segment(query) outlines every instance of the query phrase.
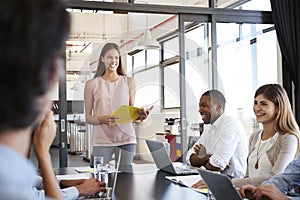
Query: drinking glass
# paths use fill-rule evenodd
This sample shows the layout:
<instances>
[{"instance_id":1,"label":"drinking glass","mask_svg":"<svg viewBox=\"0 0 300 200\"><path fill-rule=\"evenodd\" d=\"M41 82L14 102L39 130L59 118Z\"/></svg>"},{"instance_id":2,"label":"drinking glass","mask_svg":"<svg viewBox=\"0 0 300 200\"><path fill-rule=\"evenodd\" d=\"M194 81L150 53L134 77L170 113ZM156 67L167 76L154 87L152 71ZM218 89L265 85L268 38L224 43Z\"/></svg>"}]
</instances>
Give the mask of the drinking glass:
<instances>
[{"instance_id":1,"label":"drinking glass","mask_svg":"<svg viewBox=\"0 0 300 200\"><path fill-rule=\"evenodd\" d=\"M97 167L97 176L99 181L101 182L105 182L106 186L106 192L104 192L100 191L98 195L101 198L108 199L110 198L112 194L111 189L111 187L109 187L109 176L108 169L109 169L108 165L102 165L98 164Z\"/></svg>"},{"instance_id":2,"label":"drinking glass","mask_svg":"<svg viewBox=\"0 0 300 200\"><path fill-rule=\"evenodd\" d=\"M94 156L94 177L97 178L98 178L98 174L97 171L100 170L101 166L103 166L103 157L101 156Z\"/></svg>"}]
</instances>

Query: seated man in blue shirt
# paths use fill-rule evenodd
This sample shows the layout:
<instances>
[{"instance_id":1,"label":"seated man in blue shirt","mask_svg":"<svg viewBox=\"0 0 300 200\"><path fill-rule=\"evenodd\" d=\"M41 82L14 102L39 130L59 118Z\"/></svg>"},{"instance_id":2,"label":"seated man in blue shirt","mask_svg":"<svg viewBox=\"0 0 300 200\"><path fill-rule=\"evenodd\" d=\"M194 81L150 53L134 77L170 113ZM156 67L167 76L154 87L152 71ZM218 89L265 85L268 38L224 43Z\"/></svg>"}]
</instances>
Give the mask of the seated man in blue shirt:
<instances>
[{"instance_id":1,"label":"seated man in blue shirt","mask_svg":"<svg viewBox=\"0 0 300 200\"><path fill-rule=\"evenodd\" d=\"M95 196L95 194L101 192L99 191L105 192L106 188L105 186L105 182L101 182L98 180L94 178L88 178L91 176L86 176L86 178L82 179L61 179L57 177L57 182L60 186L61 190L61 194L64 200L74 200L79 198L80 197L84 197ZM35 198L33 199L38 200L42 200L46 199L45 190L43 182L43 177L41 176L36 176L35 183L34 187L32 188L34 193ZM31 149L30 147L28 154L28 158L30 158L31 153Z\"/></svg>"},{"instance_id":2,"label":"seated man in blue shirt","mask_svg":"<svg viewBox=\"0 0 300 200\"><path fill-rule=\"evenodd\" d=\"M53 171L49 149L56 134L56 125L53 118L51 95L57 83L59 76L59 71L65 67L64 60L61 55L64 50L65 41L68 37L70 25L70 17L62 0L0 0L0 66L1 70L0 87L1 96L0 102L0 198L8 200L31 200L36 199L34 191L35 184L36 170L27 158L27 153L32 139L39 164L41 174L45 188L45 195L49 198L59 200L63 199L60 189Z\"/></svg>"},{"instance_id":3,"label":"seated man in blue shirt","mask_svg":"<svg viewBox=\"0 0 300 200\"><path fill-rule=\"evenodd\" d=\"M250 200L249 195L250 193L253 197L252 199L260 200L261 199L282 200L286 200L295 199L300 200L300 196L295 197L291 197L291 196L295 196L297 194L292 194L291 192L295 187L300 186L300 154L297 158L290 163L282 174L279 174L264 182L259 186L256 187L251 185L246 185L240 188L239 191L242 197L246 197L247 196Z\"/></svg>"}]
</instances>

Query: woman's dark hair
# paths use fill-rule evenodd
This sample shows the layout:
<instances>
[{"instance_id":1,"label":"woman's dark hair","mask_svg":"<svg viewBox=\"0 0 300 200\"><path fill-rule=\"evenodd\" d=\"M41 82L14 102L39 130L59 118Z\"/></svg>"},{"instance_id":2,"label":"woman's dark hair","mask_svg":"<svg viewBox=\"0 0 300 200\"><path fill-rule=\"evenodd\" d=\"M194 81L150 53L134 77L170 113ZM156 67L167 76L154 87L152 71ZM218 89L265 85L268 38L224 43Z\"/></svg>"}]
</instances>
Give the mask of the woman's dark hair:
<instances>
[{"instance_id":1,"label":"woman's dark hair","mask_svg":"<svg viewBox=\"0 0 300 200\"><path fill-rule=\"evenodd\" d=\"M99 58L98 65L96 72L94 76L94 78L101 76L104 74L106 69L104 64L101 60L101 58L105 56L106 52L112 49L116 49L119 54L119 64L117 70L117 74L120 75L125 75L124 70L123 72L123 67L121 55L120 49L118 45L114 43L106 43L103 47L100 54Z\"/></svg>"},{"instance_id":2,"label":"woman's dark hair","mask_svg":"<svg viewBox=\"0 0 300 200\"><path fill-rule=\"evenodd\" d=\"M2 96L0 104L0 131L13 128L16 129L27 127L33 123L39 114L41 109L36 99L48 91L50 80L50 74L54 72L53 59L64 46L64 42L68 35L70 24L70 18L65 6L61 0L0 0L0 54L1 62L0 66L2 69L0 80L0 92Z\"/></svg>"}]
</instances>

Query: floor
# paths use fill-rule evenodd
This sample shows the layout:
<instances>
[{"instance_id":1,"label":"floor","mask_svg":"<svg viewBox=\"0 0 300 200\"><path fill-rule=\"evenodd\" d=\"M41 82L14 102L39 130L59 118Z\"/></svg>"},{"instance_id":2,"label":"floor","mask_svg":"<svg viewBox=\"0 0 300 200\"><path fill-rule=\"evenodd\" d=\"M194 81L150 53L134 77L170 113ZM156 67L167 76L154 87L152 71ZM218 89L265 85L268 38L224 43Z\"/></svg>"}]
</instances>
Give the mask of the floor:
<instances>
[{"instance_id":1,"label":"floor","mask_svg":"<svg viewBox=\"0 0 300 200\"><path fill-rule=\"evenodd\" d=\"M89 166L89 161L86 159L84 159L85 155L83 154L78 154L68 153L68 158L67 156L68 163L68 167L76 167L85 166ZM59 149L56 147L52 147L50 150L51 157L52 163L53 168L59 168ZM33 163L36 167L38 167L38 163L33 151L32 150L30 158ZM133 162L137 164L141 164L148 163L150 162L138 159L135 159Z\"/></svg>"},{"instance_id":2,"label":"floor","mask_svg":"<svg viewBox=\"0 0 300 200\"><path fill-rule=\"evenodd\" d=\"M84 154L74 154L68 153L68 158L67 156L68 163L68 167L74 167L85 166L89 166L89 161L85 159L84 158ZM54 168L58 168L59 166L59 149L54 147L52 147L50 151L52 160L52 164Z\"/></svg>"},{"instance_id":3,"label":"floor","mask_svg":"<svg viewBox=\"0 0 300 200\"><path fill-rule=\"evenodd\" d=\"M67 157L68 163L68 167L74 167L85 166L89 166L89 160L88 162L85 158L84 160L84 154L72 154L68 153ZM50 151L52 163L53 168L59 168L59 149L56 147L51 147ZM30 159L34 165L38 168L38 162L36 156L35 157L34 151L31 151Z\"/></svg>"}]
</instances>

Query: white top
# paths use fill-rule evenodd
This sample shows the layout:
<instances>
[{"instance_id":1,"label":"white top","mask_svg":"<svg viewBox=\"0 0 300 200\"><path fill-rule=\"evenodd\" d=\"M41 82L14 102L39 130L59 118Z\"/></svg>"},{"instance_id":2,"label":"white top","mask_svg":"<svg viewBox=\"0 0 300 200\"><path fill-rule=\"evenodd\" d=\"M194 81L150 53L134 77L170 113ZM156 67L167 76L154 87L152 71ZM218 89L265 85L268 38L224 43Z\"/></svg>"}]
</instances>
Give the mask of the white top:
<instances>
[{"instance_id":1,"label":"white top","mask_svg":"<svg viewBox=\"0 0 300 200\"><path fill-rule=\"evenodd\" d=\"M272 170L273 167L266 153L272 146L273 145L271 141L273 137L277 141L278 133L277 133L272 137L267 139L268 140L261 140L261 132L256 143L254 151L251 152L248 159L249 166L248 171L249 169L249 177L259 177L264 175L268 173ZM258 167L259 168L255 169L255 165L258 160Z\"/></svg>"},{"instance_id":2,"label":"white top","mask_svg":"<svg viewBox=\"0 0 300 200\"><path fill-rule=\"evenodd\" d=\"M245 131L240 121L232 117L225 114L223 114L211 125L205 127L202 135L196 144L201 144L205 147L208 154L212 154L209 161L213 166L218 167L223 170L222 173L234 178L240 178L244 177L246 171L247 163L246 161L248 153ZM187 154L187 161L190 165L190 156L195 153L192 147ZM229 164L229 168L225 167Z\"/></svg>"},{"instance_id":3,"label":"white top","mask_svg":"<svg viewBox=\"0 0 300 200\"><path fill-rule=\"evenodd\" d=\"M35 200L45 200L45 193L44 188L43 181L42 177L38 176L36 176L36 185L32 189L34 193ZM66 189L61 189L61 193L63 197L64 200L74 200L78 199L79 195L79 192L76 187L72 186L73 187L64 188ZM58 179L57 179L58 183L62 180Z\"/></svg>"}]
</instances>

